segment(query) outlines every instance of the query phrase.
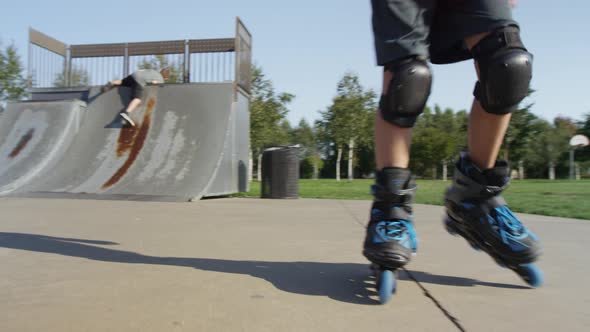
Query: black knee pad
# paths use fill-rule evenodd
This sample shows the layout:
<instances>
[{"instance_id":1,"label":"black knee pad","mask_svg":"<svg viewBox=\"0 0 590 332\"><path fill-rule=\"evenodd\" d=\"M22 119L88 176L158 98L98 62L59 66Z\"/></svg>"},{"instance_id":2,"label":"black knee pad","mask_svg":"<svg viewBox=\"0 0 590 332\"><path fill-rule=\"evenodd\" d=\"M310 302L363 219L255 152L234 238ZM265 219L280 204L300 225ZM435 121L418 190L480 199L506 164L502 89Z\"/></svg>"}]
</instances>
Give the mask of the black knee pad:
<instances>
[{"instance_id":1,"label":"black knee pad","mask_svg":"<svg viewBox=\"0 0 590 332\"><path fill-rule=\"evenodd\" d=\"M527 96L532 76L532 64L533 56L526 49L521 41L518 28L514 27L506 27L495 31L480 41L472 50L473 57L478 63L480 77L475 87L474 95L480 103L486 112L494 114L507 114L516 111L520 102Z\"/></svg>"},{"instance_id":2,"label":"black knee pad","mask_svg":"<svg viewBox=\"0 0 590 332\"><path fill-rule=\"evenodd\" d=\"M413 127L418 117L423 111L427 100L431 90L432 78L432 73L427 63L423 60L416 58L409 58L398 62L387 64L385 70L392 72L393 76L386 94L382 95L380 102L380 109L383 119L400 127L407 128Z\"/></svg>"}]
</instances>

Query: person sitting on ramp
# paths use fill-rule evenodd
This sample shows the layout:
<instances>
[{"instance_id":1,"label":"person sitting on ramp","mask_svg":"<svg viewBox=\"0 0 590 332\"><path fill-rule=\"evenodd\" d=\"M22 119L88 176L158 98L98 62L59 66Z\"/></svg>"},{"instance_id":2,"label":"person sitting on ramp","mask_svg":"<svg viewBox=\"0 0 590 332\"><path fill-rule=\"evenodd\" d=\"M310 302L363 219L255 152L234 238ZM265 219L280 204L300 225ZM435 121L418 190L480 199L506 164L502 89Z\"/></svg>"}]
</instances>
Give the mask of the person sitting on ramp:
<instances>
[{"instance_id":1,"label":"person sitting on ramp","mask_svg":"<svg viewBox=\"0 0 590 332\"><path fill-rule=\"evenodd\" d=\"M125 111L118 113L130 126L136 126L130 115L142 102L146 98L145 87L149 84L163 84L170 77L170 71L168 67L164 67L159 72L153 69L141 69L120 80L114 80L107 83L106 88L107 90L117 86L122 86L131 88L132 92L131 96L131 100L127 106Z\"/></svg>"}]
</instances>

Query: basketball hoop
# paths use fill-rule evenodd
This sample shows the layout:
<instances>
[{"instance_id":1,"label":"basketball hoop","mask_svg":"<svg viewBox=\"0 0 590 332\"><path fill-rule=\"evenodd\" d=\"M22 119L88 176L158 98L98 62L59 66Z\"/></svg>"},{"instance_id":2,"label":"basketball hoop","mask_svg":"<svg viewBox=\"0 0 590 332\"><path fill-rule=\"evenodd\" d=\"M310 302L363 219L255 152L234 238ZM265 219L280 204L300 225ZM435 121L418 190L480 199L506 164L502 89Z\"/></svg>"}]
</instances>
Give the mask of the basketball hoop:
<instances>
[{"instance_id":1,"label":"basketball hoop","mask_svg":"<svg viewBox=\"0 0 590 332\"><path fill-rule=\"evenodd\" d=\"M578 148L588 146L590 142L589 141L588 137L587 137L583 135L576 135L571 138L569 143L572 148L571 147L570 154L570 171L569 178L573 180L574 178L574 163L575 165L574 152L577 147Z\"/></svg>"},{"instance_id":2,"label":"basketball hoop","mask_svg":"<svg viewBox=\"0 0 590 332\"><path fill-rule=\"evenodd\" d=\"M589 138L583 135L574 135L570 140L569 144L573 147L584 147L589 145L590 143Z\"/></svg>"}]
</instances>

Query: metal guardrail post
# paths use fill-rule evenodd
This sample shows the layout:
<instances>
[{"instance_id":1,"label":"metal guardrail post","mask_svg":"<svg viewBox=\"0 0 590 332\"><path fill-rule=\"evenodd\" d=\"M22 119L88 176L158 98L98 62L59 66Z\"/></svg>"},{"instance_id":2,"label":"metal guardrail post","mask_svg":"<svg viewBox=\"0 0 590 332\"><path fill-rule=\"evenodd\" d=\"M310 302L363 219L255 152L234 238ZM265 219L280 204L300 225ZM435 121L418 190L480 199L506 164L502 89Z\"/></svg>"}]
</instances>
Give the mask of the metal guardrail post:
<instances>
[{"instance_id":1,"label":"metal guardrail post","mask_svg":"<svg viewBox=\"0 0 590 332\"><path fill-rule=\"evenodd\" d=\"M127 43L125 45L124 52L124 56L123 67L124 65L123 72L123 77L127 77L130 73L130 69L129 52L129 47Z\"/></svg>"},{"instance_id":2,"label":"metal guardrail post","mask_svg":"<svg viewBox=\"0 0 590 332\"><path fill-rule=\"evenodd\" d=\"M33 44L31 43L30 32L29 34L29 38L28 57L27 78L27 82L28 88L32 88L33 86L32 61L32 54Z\"/></svg>"},{"instance_id":3,"label":"metal guardrail post","mask_svg":"<svg viewBox=\"0 0 590 332\"><path fill-rule=\"evenodd\" d=\"M64 58L64 74L63 72L65 84L68 87L72 86L71 85L71 49L69 45L66 50L66 55Z\"/></svg>"},{"instance_id":4,"label":"metal guardrail post","mask_svg":"<svg viewBox=\"0 0 590 332\"><path fill-rule=\"evenodd\" d=\"M183 83L189 83L190 81L190 58L189 41L185 39L185 49L184 56L183 71L184 69L183 76Z\"/></svg>"}]
</instances>

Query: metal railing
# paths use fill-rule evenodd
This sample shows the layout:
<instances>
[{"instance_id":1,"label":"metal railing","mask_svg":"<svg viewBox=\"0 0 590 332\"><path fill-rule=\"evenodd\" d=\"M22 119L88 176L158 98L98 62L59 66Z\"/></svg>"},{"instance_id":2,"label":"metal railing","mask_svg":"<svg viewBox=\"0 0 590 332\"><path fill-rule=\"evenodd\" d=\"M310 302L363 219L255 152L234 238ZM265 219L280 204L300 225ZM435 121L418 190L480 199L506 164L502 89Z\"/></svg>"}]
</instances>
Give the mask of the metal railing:
<instances>
[{"instance_id":1,"label":"metal railing","mask_svg":"<svg viewBox=\"0 0 590 332\"><path fill-rule=\"evenodd\" d=\"M138 69L143 68L161 69L163 66L171 68L171 79L168 83L218 82L233 81L236 89L240 89L247 93L250 92L251 47L252 37L240 19L236 17L236 36L231 38L122 43L100 44L69 45L33 29L29 29L29 44L28 75L31 88L68 87L101 85L111 80L123 78Z\"/></svg>"}]
</instances>

